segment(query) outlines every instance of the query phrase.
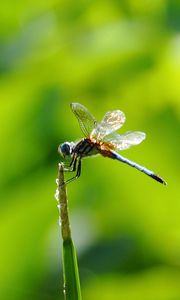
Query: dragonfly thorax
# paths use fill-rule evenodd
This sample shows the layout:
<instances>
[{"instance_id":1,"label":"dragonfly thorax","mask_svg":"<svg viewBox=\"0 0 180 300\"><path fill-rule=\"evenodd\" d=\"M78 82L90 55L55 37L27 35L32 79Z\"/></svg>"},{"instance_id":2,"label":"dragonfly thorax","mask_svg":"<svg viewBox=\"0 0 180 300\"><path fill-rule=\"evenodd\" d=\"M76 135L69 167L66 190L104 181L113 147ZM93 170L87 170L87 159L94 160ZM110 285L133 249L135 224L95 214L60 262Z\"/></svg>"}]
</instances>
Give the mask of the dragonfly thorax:
<instances>
[{"instance_id":1,"label":"dragonfly thorax","mask_svg":"<svg viewBox=\"0 0 180 300\"><path fill-rule=\"evenodd\" d=\"M59 145L58 149L58 153L59 152L61 156L65 157L67 156L71 156L73 152L75 145L75 143L71 142L64 142L63 144Z\"/></svg>"}]
</instances>

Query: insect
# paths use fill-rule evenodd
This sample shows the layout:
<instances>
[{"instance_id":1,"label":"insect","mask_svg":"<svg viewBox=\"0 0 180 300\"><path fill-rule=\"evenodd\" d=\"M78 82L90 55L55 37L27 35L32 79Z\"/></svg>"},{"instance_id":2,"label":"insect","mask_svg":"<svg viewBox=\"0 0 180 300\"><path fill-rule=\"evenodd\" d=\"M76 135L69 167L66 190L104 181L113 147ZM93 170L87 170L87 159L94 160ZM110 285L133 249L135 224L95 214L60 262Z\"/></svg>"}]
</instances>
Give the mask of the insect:
<instances>
[{"instance_id":1,"label":"insect","mask_svg":"<svg viewBox=\"0 0 180 300\"><path fill-rule=\"evenodd\" d=\"M65 142L58 147L58 151L64 158L67 156L71 158L70 165L69 163L68 169L64 170L75 172L76 170L76 175L65 182L67 183L79 177L81 173L81 162L82 158L92 156L98 154L114 159L129 165L144 173L162 184L166 185L166 182L159 176L152 171L120 155L117 151L124 150L129 148L142 142L146 137L145 133L138 131L131 131L124 133L126 134L121 135L115 132L125 123L125 116L123 112L119 110L115 110L107 112L104 116L101 122L97 121L88 110L87 108L79 103L72 103L71 108L73 112L77 118L79 122L80 127L85 136L86 137L77 142Z\"/></svg>"}]
</instances>

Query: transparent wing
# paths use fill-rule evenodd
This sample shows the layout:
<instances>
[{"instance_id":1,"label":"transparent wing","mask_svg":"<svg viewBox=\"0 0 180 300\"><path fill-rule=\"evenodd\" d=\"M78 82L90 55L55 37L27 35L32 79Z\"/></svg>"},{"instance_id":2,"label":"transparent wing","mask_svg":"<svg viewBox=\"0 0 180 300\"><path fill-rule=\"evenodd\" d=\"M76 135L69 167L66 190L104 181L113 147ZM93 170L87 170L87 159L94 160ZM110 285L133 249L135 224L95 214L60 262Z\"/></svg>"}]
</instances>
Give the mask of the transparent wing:
<instances>
[{"instance_id":1,"label":"transparent wing","mask_svg":"<svg viewBox=\"0 0 180 300\"><path fill-rule=\"evenodd\" d=\"M91 134L93 136L100 140L104 138L106 136L120 128L124 123L125 121L125 116L123 112L119 110L115 110L113 111L107 112L101 122L97 123L96 127L93 130Z\"/></svg>"},{"instance_id":2,"label":"transparent wing","mask_svg":"<svg viewBox=\"0 0 180 300\"><path fill-rule=\"evenodd\" d=\"M109 135L104 138L104 141L110 143L114 148L115 149L120 150L124 150L129 148L132 146L136 145L140 143L146 138L146 134L142 132L138 131L131 131L133 132L128 132L123 135L120 135L116 133L113 133Z\"/></svg>"},{"instance_id":3,"label":"transparent wing","mask_svg":"<svg viewBox=\"0 0 180 300\"><path fill-rule=\"evenodd\" d=\"M86 107L78 103L71 103L71 108L73 112L77 118L79 122L80 127L82 131L86 137L89 136L92 131L96 126L97 122L90 112L88 111Z\"/></svg>"}]
</instances>

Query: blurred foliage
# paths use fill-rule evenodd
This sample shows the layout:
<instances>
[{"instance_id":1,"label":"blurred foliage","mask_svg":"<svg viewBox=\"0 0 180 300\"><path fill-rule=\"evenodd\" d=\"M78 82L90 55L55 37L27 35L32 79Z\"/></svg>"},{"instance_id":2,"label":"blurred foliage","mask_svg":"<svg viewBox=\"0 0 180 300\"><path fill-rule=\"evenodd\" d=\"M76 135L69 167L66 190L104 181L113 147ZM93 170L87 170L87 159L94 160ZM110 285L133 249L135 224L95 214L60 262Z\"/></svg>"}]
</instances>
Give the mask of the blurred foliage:
<instances>
[{"instance_id":1,"label":"blurred foliage","mask_svg":"<svg viewBox=\"0 0 180 300\"><path fill-rule=\"evenodd\" d=\"M61 290L62 284L60 242L58 223L58 213L53 196L56 188L57 164L59 160L57 149L58 145L66 140L75 140L82 137L78 124L69 107L70 102L79 102L87 106L97 119L101 119L106 110L120 109L126 113L127 121L121 131L138 130L147 132L147 140L140 145L124 152L123 155L158 172L169 184L166 188L137 171L112 160L101 157L84 160L81 178L68 186L70 213L72 220L72 228L77 248L84 299L140 299L174 300L180 298L180 204L179 181L180 83L180 2L176 0L154 0L72 1L13 1L9 0L1 3L0 18L0 118L1 122L0 131L0 196L0 234L1 238L0 257L1 272L0 279L0 291L1 299L64 299Z\"/></svg>"}]
</instances>

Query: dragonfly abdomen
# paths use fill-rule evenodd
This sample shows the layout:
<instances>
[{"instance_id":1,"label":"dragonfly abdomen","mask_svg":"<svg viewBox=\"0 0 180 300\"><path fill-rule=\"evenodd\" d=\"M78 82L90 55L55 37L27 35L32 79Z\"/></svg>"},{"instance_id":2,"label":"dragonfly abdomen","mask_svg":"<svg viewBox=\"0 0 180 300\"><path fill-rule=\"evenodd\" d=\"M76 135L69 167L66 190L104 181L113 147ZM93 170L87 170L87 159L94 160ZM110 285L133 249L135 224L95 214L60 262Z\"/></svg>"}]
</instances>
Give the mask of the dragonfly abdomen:
<instances>
[{"instance_id":1,"label":"dragonfly abdomen","mask_svg":"<svg viewBox=\"0 0 180 300\"><path fill-rule=\"evenodd\" d=\"M167 184L163 179L152 171L143 166L140 165L124 157L113 151L111 151L111 155L110 157L114 159L116 159L133 167L144 173L157 181L165 185Z\"/></svg>"}]
</instances>

